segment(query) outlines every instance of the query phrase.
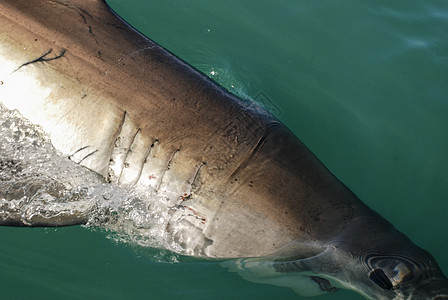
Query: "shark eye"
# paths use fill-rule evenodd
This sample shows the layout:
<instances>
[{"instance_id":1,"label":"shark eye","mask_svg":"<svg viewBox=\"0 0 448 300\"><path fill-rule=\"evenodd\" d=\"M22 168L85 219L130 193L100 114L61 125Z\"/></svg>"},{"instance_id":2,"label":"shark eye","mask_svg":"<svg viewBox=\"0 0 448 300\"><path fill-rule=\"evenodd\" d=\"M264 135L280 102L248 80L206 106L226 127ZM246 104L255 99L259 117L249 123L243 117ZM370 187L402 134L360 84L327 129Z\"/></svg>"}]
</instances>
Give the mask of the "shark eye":
<instances>
[{"instance_id":1,"label":"shark eye","mask_svg":"<svg viewBox=\"0 0 448 300\"><path fill-rule=\"evenodd\" d=\"M370 273L369 278L376 284L380 287L388 290L393 288L393 285L386 275L383 270L379 269L375 269Z\"/></svg>"}]
</instances>

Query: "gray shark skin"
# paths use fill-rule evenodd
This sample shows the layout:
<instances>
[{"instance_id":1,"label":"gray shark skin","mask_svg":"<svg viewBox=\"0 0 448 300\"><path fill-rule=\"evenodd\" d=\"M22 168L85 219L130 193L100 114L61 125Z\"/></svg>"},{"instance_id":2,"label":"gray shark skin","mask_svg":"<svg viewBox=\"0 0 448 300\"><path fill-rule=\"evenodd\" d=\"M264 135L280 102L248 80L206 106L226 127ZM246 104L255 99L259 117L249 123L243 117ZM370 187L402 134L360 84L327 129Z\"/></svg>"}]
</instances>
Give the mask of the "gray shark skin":
<instances>
[{"instance_id":1,"label":"gray shark skin","mask_svg":"<svg viewBox=\"0 0 448 300\"><path fill-rule=\"evenodd\" d=\"M384 219L365 205L346 187L276 118L242 101L181 60L135 30L114 14L103 0L1 0L0 5L0 102L10 109L17 109L25 117L48 133L55 148L74 161L100 174L106 181L121 185L145 187L163 196L172 209L172 218L167 227L168 232L179 223L183 225L175 233L189 255L217 258L242 258L236 268L250 278L247 274L259 272L276 276L297 276L297 287L307 290L304 294L311 295L349 288L371 299L448 299L448 282L432 256L414 244ZM1 208L0 225L27 226L62 226L86 223L92 207L80 205L69 214L49 214L28 218ZM187 209L194 213L182 214Z\"/></svg>"}]
</instances>

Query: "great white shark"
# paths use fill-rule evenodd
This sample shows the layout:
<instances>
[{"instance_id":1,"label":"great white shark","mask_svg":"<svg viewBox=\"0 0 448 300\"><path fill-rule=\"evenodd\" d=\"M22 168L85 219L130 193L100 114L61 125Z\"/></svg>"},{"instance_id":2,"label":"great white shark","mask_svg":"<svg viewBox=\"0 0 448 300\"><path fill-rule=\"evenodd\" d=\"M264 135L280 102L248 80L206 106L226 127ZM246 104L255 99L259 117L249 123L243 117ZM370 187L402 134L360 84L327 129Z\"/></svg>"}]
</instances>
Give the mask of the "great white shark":
<instances>
[{"instance_id":1,"label":"great white shark","mask_svg":"<svg viewBox=\"0 0 448 300\"><path fill-rule=\"evenodd\" d=\"M171 209L171 219L166 229L182 242L186 254L216 258L251 258L241 261L240 270L296 275L297 285L310 290L308 294L331 292L340 287L354 290L371 299L448 299L448 281L431 255L417 246L359 199L343 184L275 117L239 99L181 60L128 25L101 0L1 0L0 5L0 102L10 109L16 109L25 117L48 133L55 148L75 162L101 175L105 181L120 185L149 188L165 199ZM0 225L25 226L61 226L87 223L92 206L78 205L75 200L73 209L29 216L13 213L4 205L0 211Z\"/></svg>"}]
</instances>

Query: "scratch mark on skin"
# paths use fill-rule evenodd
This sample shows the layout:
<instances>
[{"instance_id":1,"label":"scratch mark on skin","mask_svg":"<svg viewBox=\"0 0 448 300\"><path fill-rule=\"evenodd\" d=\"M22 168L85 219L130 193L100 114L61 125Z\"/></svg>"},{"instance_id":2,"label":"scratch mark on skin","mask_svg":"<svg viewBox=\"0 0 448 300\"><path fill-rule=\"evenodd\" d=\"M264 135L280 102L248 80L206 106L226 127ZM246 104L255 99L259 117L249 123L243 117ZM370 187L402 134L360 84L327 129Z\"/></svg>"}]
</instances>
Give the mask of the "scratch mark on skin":
<instances>
[{"instance_id":1,"label":"scratch mark on skin","mask_svg":"<svg viewBox=\"0 0 448 300\"><path fill-rule=\"evenodd\" d=\"M87 24L89 29L89 33L93 38L98 46L100 46L100 43L99 43L97 38L95 34L93 33L92 28L90 24Z\"/></svg>"},{"instance_id":2,"label":"scratch mark on skin","mask_svg":"<svg viewBox=\"0 0 448 300\"><path fill-rule=\"evenodd\" d=\"M150 50L156 47L153 45L148 45L150 46L146 46L138 49L125 55L124 57L130 57L145 51L148 50ZM120 61L124 58L120 58L119 61Z\"/></svg>"},{"instance_id":3,"label":"scratch mark on skin","mask_svg":"<svg viewBox=\"0 0 448 300\"><path fill-rule=\"evenodd\" d=\"M89 34L92 36L95 41L97 45L100 45L95 35L92 30L92 26L88 23L87 18L83 15L86 14L91 18L93 17L90 14L84 10L75 7L71 7L74 9L79 10L78 13L80 15L84 22L88 27Z\"/></svg>"},{"instance_id":4,"label":"scratch mark on skin","mask_svg":"<svg viewBox=\"0 0 448 300\"><path fill-rule=\"evenodd\" d=\"M117 29L121 30L125 30L127 29L123 27L114 23L112 23L108 22L107 24L106 22L106 25L111 26Z\"/></svg>"},{"instance_id":5,"label":"scratch mark on skin","mask_svg":"<svg viewBox=\"0 0 448 300\"><path fill-rule=\"evenodd\" d=\"M71 160L72 157L81 151L89 147L92 147L90 146L86 146L82 147L77 150L72 154L67 157L67 158Z\"/></svg>"},{"instance_id":6,"label":"scratch mark on skin","mask_svg":"<svg viewBox=\"0 0 448 300\"><path fill-rule=\"evenodd\" d=\"M192 195L190 194L184 193L184 194L179 197L179 198L181 201L181 203L185 201L186 201L190 200Z\"/></svg>"},{"instance_id":7,"label":"scratch mark on skin","mask_svg":"<svg viewBox=\"0 0 448 300\"><path fill-rule=\"evenodd\" d=\"M191 208L187 206L181 205L181 207L182 207L189 210L194 214L190 216L196 217L195 218L200 221L201 221L202 224L205 224L207 222L206 217L205 215L199 212L198 212L192 208Z\"/></svg>"},{"instance_id":8,"label":"scratch mark on skin","mask_svg":"<svg viewBox=\"0 0 448 300\"><path fill-rule=\"evenodd\" d=\"M93 19L92 15L87 11L74 5L73 5L66 3L62 3L58 1L57 2L53 1L48 1L54 5L60 5L66 7L66 8L74 10L78 12L79 16L83 19L85 25L86 24L88 27L89 33L90 33L97 44L98 45L100 45L95 35L96 34L93 34L91 26L88 22L86 17L84 16L86 15L91 19Z\"/></svg>"},{"instance_id":9,"label":"scratch mark on skin","mask_svg":"<svg viewBox=\"0 0 448 300\"><path fill-rule=\"evenodd\" d=\"M81 13L79 11L78 13L82 18L84 22L84 24L88 24L87 21L86 17Z\"/></svg>"},{"instance_id":10,"label":"scratch mark on skin","mask_svg":"<svg viewBox=\"0 0 448 300\"><path fill-rule=\"evenodd\" d=\"M17 71L23 67L34 63L42 62L46 62L58 59L64 56L66 52L66 49L63 48L60 53L59 55L55 55L54 57L47 57L53 50L51 47L48 51L39 57L31 61L25 63L20 66L15 70L11 73L13 73Z\"/></svg>"},{"instance_id":11,"label":"scratch mark on skin","mask_svg":"<svg viewBox=\"0 0 448 300\"><path fill-rule=\"evenodd\" d=\"M250 151L248 155L232 173L229 177L230 178L234 178L238 172L246 166L255 155L262 147L266 141L268 137L268 135L269 134L265 133L259 139L257 143L254 148Z\"/></svg>"},{"instance_id":12,"label":"scratch mark on skin","mask_svg":"<svg viewBox=\"0 0 448 300\"><path fill-rule=\"evenodd\" d=\"M76 163L79 164L80 164L87 158L99 151L98 149L96 150L95 150L92 152L88 154L78 162Z\"/></svg>"},{"instance_id":13,"label":"scratch mark on skin","mask_svg":"<svg viewBox=\"0 0 448 300\"><path fill-rule=\"evenodd\" d=\"M144 46L140 47L136 50L128 53L122 53L120 57L116 60L115 64L118 65L122 64L124 65L123 61L128 58L132 58L134 56L138 55L143 52L147 50L150 50L158 46L150 44L148 45L150 46Z\"/></svg>"},{"instance_id":14,"label":"scratch mark on skin","mask_svg":"<svg viewBox=\"0 0 448 300\"><path fill-rule=\"evenodd\" d=\"M96 76L94 80L90 80L88 84L84 84L79 77L79 76L78 72L76 72L69 58L69 56L65 55L64 57L71 69L74 77L76 78L76 80L79 84L80 89L82 93L82 97L81 95L79 99L74 100L64 112L63 110L63 112L58 120L58 122L64 118L68 113L78 105L83 102L83 100L89 96L89 92L91 87L94 82L98 82L99 81ZM103 91L102 88L96 96L96 99L99 101L102 97Z\"/></svg>"}]
</instances>

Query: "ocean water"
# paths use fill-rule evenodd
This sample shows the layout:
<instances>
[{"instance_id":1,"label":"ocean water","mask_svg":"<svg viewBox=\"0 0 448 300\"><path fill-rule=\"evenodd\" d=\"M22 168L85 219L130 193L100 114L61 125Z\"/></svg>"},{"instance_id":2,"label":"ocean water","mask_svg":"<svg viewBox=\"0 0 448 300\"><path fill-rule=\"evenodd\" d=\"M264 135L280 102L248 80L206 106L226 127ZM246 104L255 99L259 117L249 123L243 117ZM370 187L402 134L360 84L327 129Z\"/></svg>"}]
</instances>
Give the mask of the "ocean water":
<instances>
[{"instance_id":1,"label":"ocean water","mask_svg":"<svg viewBox=\"0 0 448 300\"><path fill-rule=\"evenodd\" d=\"M413 1L325 1L181 0L150 1L138 0L109 0L110 5L125 19L148 36L241 97L256 100L276 115L348 186L363 200L419 245L433 254L447 275L448 268L448 126L448 3L443 0ZM221 267L217 262L181 257L167 251L118 242L107 232L77 226L64 228L0 228L0 299L11 299L301 299L287 288L250 283ZM316 299L362 299L359 295L345 290Z\"/></svg>"}]
</instances>

